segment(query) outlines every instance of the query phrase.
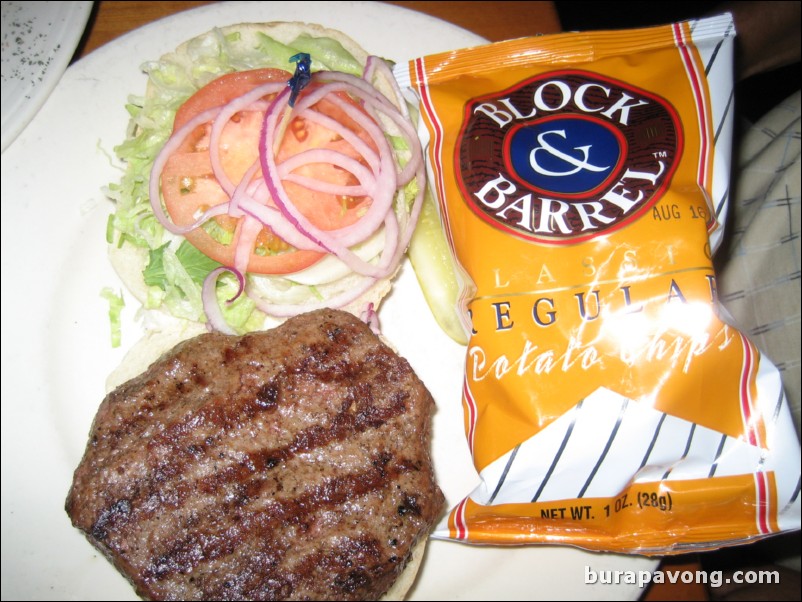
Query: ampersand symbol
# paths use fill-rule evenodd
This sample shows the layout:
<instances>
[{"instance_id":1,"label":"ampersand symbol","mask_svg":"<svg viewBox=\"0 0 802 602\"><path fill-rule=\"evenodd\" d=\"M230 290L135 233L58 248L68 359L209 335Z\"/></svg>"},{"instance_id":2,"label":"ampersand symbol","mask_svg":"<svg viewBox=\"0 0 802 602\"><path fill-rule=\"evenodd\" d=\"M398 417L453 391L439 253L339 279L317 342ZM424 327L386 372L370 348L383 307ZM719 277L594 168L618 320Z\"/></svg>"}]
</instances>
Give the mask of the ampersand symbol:
<instances>
[{"instance_id":1,"label":"ampersand symbol","mask_svg":"<svg viewBox=\"0 0 802 602\"><path fill-rule=\"evenodd\" d=\"M582 155L581 159L575 156L566 153L553 146L546 140L546 136L550 134L554 134L565 140L567 138L565 130L550 130L539 134L537 140L540 146L533 148L530 153L529 158L530 165L534 171L542 175L549 176L556 176L560 177L573 175L583 170L587 170L593 172L602 172L610 168L609 166L599 167L588 162L589 153L592 145L574 147L573 151L579 151ZM559 159L573 166L573 169L558 172L547 169L538 163L536 154L540 151L545 151L550 155Z\"/></svg>"}]
</instances>

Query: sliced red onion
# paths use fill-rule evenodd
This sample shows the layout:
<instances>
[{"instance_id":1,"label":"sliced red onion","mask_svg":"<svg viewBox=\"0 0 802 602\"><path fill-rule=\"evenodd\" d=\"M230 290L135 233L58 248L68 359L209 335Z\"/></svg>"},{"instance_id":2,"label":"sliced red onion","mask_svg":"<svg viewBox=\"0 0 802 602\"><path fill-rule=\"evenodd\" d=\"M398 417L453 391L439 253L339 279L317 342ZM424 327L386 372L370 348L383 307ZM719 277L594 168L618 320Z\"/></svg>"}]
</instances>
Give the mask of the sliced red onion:
<instances>
[{"instance_id":1,"label":"sliced red onion","mask_svg":"<svg viewBox=\"0 0 802 602\"><path fill-rule=\"evenodd\" d=\"M403 166L398 174L398 180L399 186L404 185L413 179L418 169L419 165L423 162L422 151L418 150L419 146L417 135L414 131L405 131L401 132L409 147L410 153L407 163ZM376 108L368 104L365 108L366 111L374 120L379 121Z\"/></svg>"},{"instance_id":2,"label":"sliced red onion","mask_svg":"<svg viewBox=\"0 0 802 602\"><path fill-rule=\"evenodd\" d=\"M239 224L237 237L235 243L235 257L234 261L236 270L241 273L246 274L252 251L254 249L257 238L263 227L261 221L249 215L245 215L242 219Z\"/></svg>"},{"instance_id":3,"label":"sliced red onion","mask_svg":"<svg viewBox=\"0 0 802 602\"><path fill-rule=\"evenodd\" d=\"M318 180L298 174L291 173L282 177L282 180L292 182L302 186L310 190L338 196L345 196L356 197L369 196L369 192L361 186L355 185L340 185Z\"/></svg>"},{"instance_id":4,"label":"sliced red onion","mask_svg":"<svg viewBox=\"0 0 802 602\"><path fill-rule=\"evenodd\" d=\"M401 113L386 98L371 87L367 89L359 83L355 85L365 94L358 94L344 85L341 90L362 98L371 113L377 111L387 116L398 125L401 133L407 141L410 151L410 159L397 179L393 190L414 178L419 182L418 192L413 202L403 233L399 234L397 221L390 202L384 221L385 239L399 242L388 246L394 247L389 255L387 247L381 256L380 264L386 274L391 274L400 261L408 245L421 210L424 193L425 177L421 148L415 130L407 121L408 114L400 90L395 90ZM340 307L355 300L370 289L376 281L372 278L364 278L359 285L318 303L301 306L272 304L260 299L254 299L262 311L274 315L287 317L322 306ZM378 148L387 148L383 132L378 139L374 128L369 124L363 125L360 116L354 114L354 107L332 94L328 98L334 102L371 135ZM265 166L271 162L264 152L267 148L267 141L273 139L265 134L275 133L278 116L270 123L266 114L260 144L260 159L264 176L269 171ZM325 95L336 90L332 88L321 91L322 86L302 97L296 105L295 110L300 112L313 111L311 107ZM282 197L280 190L270 190L277 205L293 221L303 222L293 212L293 206ZM333 238L342 243L344 233L348 227L332 233L317 232L310 228L304 233L327 243ZM377 174L377 185L380 180L382 164L375 166L369 162L369 167ZM277 98L273 108L274 114L285 111L286 103L280 105ZM350 265L349 258L343 254L334 253ZM266 176L265 182L269 189L280 188L272 185ZM334 79L339 79L342 74L335 74ZM387 80L394 84L394 79L390 76ZM321 74L323 80L329 73ZM351 75L343 78L351 81ZM394 160L391 168L396 169ZM267 130L272 124L272 131ZM390 148L390 155L395 156ZM301 223L302 228L308 225Z\"/></svg>"},{"instance_id":5,"label":"sliced red onion","mask_svg":"<svg viewBox=\"0 0 802 602\"><path fill-rule=\"evenodd\" d=\"M250 286L246 286L246 293L255 303L258 309L269 315L277 317L290 317L325 307L340 308L353 302L366 293L374 286L378 279L369 277L362 277L355 285L351 285L345 290L324 300L302 305L274 303L266 300L257 294L252 294ZM388 270L387 276L391 275L397 266L400 258L403 254L405 247L399 253L397 244L393 243L390 247L390 254L382 257L381 265L393 268ZM395 215L391 212L387 217L385 225L385 237L390 238L394 241L399 238L398 225Z\"/></svg>"},{"instance_id":6,"label":"sliced red onion","mask_svg":"<svg viewBox=\"0 0 802 602\"><path fill-rule=\"evenodd\" d=\"M319 72L313 76L321 85L307 90L299 97L294 110L288 110L289 88L282 82L267 82L221 107L204 111L176 131L154 161L149 190L154 214L166 230L184 235L212 217L226 213L241 220L237 232L234 267L221 267L211 272L204 282L202 295L210 326L223 332L233 333L223 316L214 291L220 274L228 270L238 276L240 294L244 288L264 313L284 317L321 307L340 307L356 300L381 279L393 273L406 250L421 209L424 185L423 155L415 130L409 123L405 101L386 64L376 57L369 57L365 71L366 78L385 77L396 96L394 103L362 78L334 72ZM357 284L324 300L301 306L271 303L250 292L243 276L261 227L268 227L278 236L297 249L325 251L335 255L360 277ZM175 226L161 206L160 178L166 162L195 128L211 121L210 158L214 174L230 201L207 210L190 226ZM294 204L286 192L282 181L294 182L309 189L330 194L370 197L370 204L357 222L334 230L323 230L314 226ZM240 111L265 111L259 142L259 158L236 185L224 173L220 159L220 141L225 124ZM331 149L313 149L301 152L277 164L275 156L289 121L296 115L330 130L348 143L365 163ZM339 185L294 173L301 166L320 162L334 165L352 174L359 185ZM401 169L386 136L380 119L390 119L410 148L410 159ZM383 226L385 245L377 261L365 261L349 248L366 240ZM375 150L359 134L315 108L315 104L324 98L333 103L360 127L372 141ZM404 194L398 190L414 178L418 179L419 189L403 228L399 226L393 203L404 202ZM379 329L375 309L371 305L364 314L374 328ZM341 93L362 101L361 107L345 100ZM269 94L276 94L272 101L263 100ZM261 167L262 178L253 179Z\"/></svg>"},{"instance_id":7,"label":"sliced red onion","mask_svg":"<svg viewBox=\"0 0 802 602\"><path fill-rule=\"evenodd\" d=\"M239 209L239 205L242 199L247 197L251 184L255 175L259 168L258 161L254 161L250 168L246 171L241 180L230 194L230 200L228 204L228 214L234 217L238 217L242 214Z\"/></svg>"},{"instance_id":8,"label":"sliced red onion","mask_svg":"<svg viewBox=\"0 0 802 602\"><path fill-rule=\"evenodd\" d=\"M325 249L317 245L304 236L295 229L277 209L256 202L249 198L241 200L240 205L241 210L246 214L251 216L272 230L274 234L291 246L297 249L302 250L325 252Z\"/></svg>"},{"instance_id":9,"label":"sliced red onion","mask_svg":"<svg viewBox=\"0 0 802 602\"><path fill-rule=\"evenodd\" d=\"M374 177L370 170L356 160L340 152L329 149L309 149L296 154L283 162L278 167L278 174L281 179L286 179L287 174L298 168L309 164L320 163L335 165L355 176L363 188L367 191L370 197L374 191L376 182Z\"/></svg>"},{"instance_id":10,"label":"sliced red onion","mask_svg":"<svg viewBox=\"0 0 802 602\"><path fill-rule=\"evenodd\" d=\"M213 119L221 111L218 107L200 113L177 130L167 141L154 160L149 179L149 193L151 206L155 216L161 225L167 230L175 234L185 234L199 226L194 224L190 226L181 227L174 224L167 216L162 208L160 187L161 183L161 173L170 157L181 145L189 134L193 132L197 127Z\"/></svg>"},{"instance_id":11,"label":"sliced red onion","mask_svg":"<svg viewBox=\"0 0 802 602\"><path fill-rule=\"evenodd\" d=\"M368 325L374 334L381 334L380 329L377 312L375 310L374 303L370 302L361 313L360 319Z\"/></svg>"},{"instance_id":12,"label":"sliced red onion","mask_svg":"<svg viewBox=\"0 0 802 602\"><path fill-rule=\"evenodd\" d=\"M345 73L331 72L320 72L315 74L319 79L330 82L314 90L300 103L296 106L303 109L317 102L326 95L330 95L329 99L344 110L348 103L342 99L335 96L332 92L346 92L361 97L364 102L373 123L379 123L374 111L378 111L393 121L407 142L411 153L410 161L404 168L399 176L399 180L402 185L410 180L412 176L417 170L417 162L422 160L422 152L417 133L405 115L382 94L365 81ZM349 105L348 115L354 117L351 112L355 107ZM359 90L357 95L355 90Z\"/></svg>"},{"instance_id":13,"label":"sliced red onion","mask_svg":"<svg viewBox=\"0 0 802 602\"><path fill-rule=\"evenodd\" d=\"M362 78L340 72L326 71L321 71L314 74L316 81L330 87L320 86L308 92L301 102L297 103L296 108L302 110L317 103L322 98L335 91L341 91L382 106L389 112L398 112L398 108L378 90Z\"/></svg>"},{"instance_id":14,"label":"sliced red onion","mask_svg":"<svg viewBox=\"0 0 802 602\"><path fill-rule=\"evenodd\" d=\"M300 111L299 115L303 118L322 126L337 134L352 146L365 160L371 170L375 172L379 167L379 155L352 130L334 119L317 111L307 109Z\"/></svg>"},{"instance_id":15,"label":"sliced red onion","mask_svg":"<svg viewBox=\"0 0 802 602\"><path fill-rule=\"evenodd\" d=\"M262 179L252 180L259 167L259 162L255 161L235 189L228 206L228 214L234 217L241 217L246 214L256 219L264 226L270 228L273 233L289 245L301 250L307 250L322 251L323 249L298 232L284 217L278 210L268 205L269 197Z\"/></svg>"},{"instance_id":16,"label":"sliced red onion","mask_svg":"<svg viewBox=\"0 0 802 602\"><path fill-rule=\"evenodd\" d=\"M410 117L405 98L387 62L375 56L369 56L367 60L362 79L370 83L379 73L383 76L393 92L395 96L395 104L402 115L407 119Z\"/></svg>"},{"instance_id":17,"label":"sliced red onion","mask_svg":"<svg viewBox=\"0 0 802 602\"><path fill-rule=\"evenodd\" d=\"M238 278L239 289L236 295L226 302L230 303L237 299L245 287L245 280L241 272L233 268L222 266L210 272L204 280L202 288L202 300L209 327L225 334L237 334L228 324L225 319L217 299L216 288L218 278L222 273L229 272L234 274Z\"/></svg>"},{"instance_id":18,"label":"sliced red onion","mask_svg":"<svg viewBox=\"0 0 802 602\"><path fill-rule=\"evenodd\" d=\"M315 243L330 252L329 247L310 233L311 224L299 211L293 211L294 207L279 183L280 180L278 170L273 152L279 118L283 116L284 111L288 105L290 89L287 88L277 96L271 106L266 112L259 140L259 158L264 181L277 207L297 229Z\"/></svg>"},{"instance_id":19,"label":"sliced red onion","mask_svg":"<svg viewBox=\"0 0 802 602\"><path fill-rule=\"evenodd\" d=\"M345 87L339 88L334 84L340 84L348 87L351 94L355 88L360 91L359 97L392 120L404 134L407 139L418 141L414 127L409 121L405 103L398 107L371 84L365 80L346 73L323 71L316 74L319 80L324 81L329 85L333 86L329 91L340 89L346 91ZM319 90L315 90L310 95L309 103L317 102L316 96ZM398 89L399 98L403 100ZM419 147L419 142L413 146ZM394 85L394 78L390 80Z\"/></svg>"},{"instance_id":20,"label":"sliced red onion","mask_svg":"<svg viewBox=\"0 0 802 602\"><path fill-rule=\"evenodd\" d=\"M365 239L380 226L386 214L391 208L396 188L395 181L395 168L388 142L382 137L379 146L384 148L380 155L383 168L376 184L385 184L381 188L381 195L375 194L368 210L359 223L361 228L349 231L353 233L349 239L337 238L327 232L315 227L294 205L287 195L279 180L275 159L272 152L267 152L268 140L272 149L278 121L287 106L288 96L286 91L277 97L272 107L265 115L265 120L260 141L260 158L264 180L276 205L297 228L316 243L336 255L358 273L375 277L382 277L386 275L371 264L363 261L349 250L348 246ZM361 126L365 123L366 129L377 130L377 126L363 113L357 107L352 107L359 115L349 111L349 116L356 119ZM295 106L303 104L305 98Z\"/></svg>"}]
</instances>

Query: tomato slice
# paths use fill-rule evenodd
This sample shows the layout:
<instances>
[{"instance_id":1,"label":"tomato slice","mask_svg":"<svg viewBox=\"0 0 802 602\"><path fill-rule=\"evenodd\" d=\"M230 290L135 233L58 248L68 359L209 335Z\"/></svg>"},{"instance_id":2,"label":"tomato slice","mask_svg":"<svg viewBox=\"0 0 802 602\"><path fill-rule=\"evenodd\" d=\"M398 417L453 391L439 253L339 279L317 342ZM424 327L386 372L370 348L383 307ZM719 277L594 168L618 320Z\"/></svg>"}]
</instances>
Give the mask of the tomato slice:
<instances>
[{"instance_id":1,"label":"tomato slice","mask_svg":"<svg viewBox=\"0 0 802 602\"><path fill-rule=\"evenodd\" d=\"M229 198L213 174L209 152L210 123L197 128L167 161L161 176L161 191L167 213L175 225L184 226L192 223L209 207L228 202ZM286 82L292 74L276 69L259 69L228 74L214 80L189 98L176 113L174 131L205 110L225 104L263 83L274 81ZM223 129L220 144L220 160L227 177L236 185L258 158L258 142L264 115L259 110L238 113ZM285 182L284 187L290 198L304 215L317 227L327 231L355 223L370 202L368 197L346 198L310 190L293 182ZM317 262L325 255L321 252L298 250L290 247L265 227L257 238L256 246L251 250L247 271L260 274L287 274L301 270ZM278 153L279 161L305 150L315 148L334 149L361 161L359 154L337 134L308 120L296 117L288 126ZM215 218L218 235L213 238L205 228L197 228L185 235L188 241L206 255L224 265L233 266L237 243L242 227L242 219L223 216ZM357 184L353 175L333 165L309 164L294 172L316 179L344 185ZM315 105L315 109L337 120L358 134L371 147L376 148L366 133L333 103L324 99ZM220 242L220 232L230 234L231 242Z\"/></svg>"}]
</instances>

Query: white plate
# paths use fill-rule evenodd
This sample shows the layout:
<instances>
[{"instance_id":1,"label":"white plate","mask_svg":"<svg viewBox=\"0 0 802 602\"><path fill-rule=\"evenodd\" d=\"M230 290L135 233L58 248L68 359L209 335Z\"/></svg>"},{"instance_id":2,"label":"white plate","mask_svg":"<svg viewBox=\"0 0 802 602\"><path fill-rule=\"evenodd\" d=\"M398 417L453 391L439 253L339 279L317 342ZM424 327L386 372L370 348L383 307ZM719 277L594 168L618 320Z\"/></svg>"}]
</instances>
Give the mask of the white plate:
<instances>
[{"instance_id":1,"label":"white plate","mask_svg":"<svg viewBox=\"0 0 802 602\"><path fill-rule=\"evenodd\" d=\"M35 115L61 78L80 40L91 12L93 2L22 2L2 1L2 148L3 152Z\"/></svg>"},{"instance_id":2,"label":"white plate","mask_svg":"<svg viewBox=\"0 0 802 602\"><path fill-rule=\"evenodd\" d=\"M132 588L70 523L63 507L74 469L81 457L94 413L104 394L104 379L141 333L134 319L136 305L129 296L122 349L111 350L106 305L99 295L103 286L121 287L105 258L105 222L110 209L101 188L120 174L109 158L112 147L123 139L127 121L124 104L128 95L142 92L146 83L138 65L170 50L182 41L216 26L246 21L307 20L344 30L373 52L400 61L428 53L480 43L480 38L452 25L389 4L356 2L250 3L226 2L187 12L150 25L96 51L70 67L35 119L2 157L2 599L136 599ZM585 566L595 570L651 570L656 562L642 558L592 554L565 547L492 548L432 541L412 599L634 599L642 592L634 585L584 586ZM463 350L438 330L423 300L411 269L406 266L394 291L379 314L386 335L411 362L439 404L435 427L434 455L441 486L452 505L469 492L476 482L461 429L460 391Z\"/></svg>"}]
</instances>

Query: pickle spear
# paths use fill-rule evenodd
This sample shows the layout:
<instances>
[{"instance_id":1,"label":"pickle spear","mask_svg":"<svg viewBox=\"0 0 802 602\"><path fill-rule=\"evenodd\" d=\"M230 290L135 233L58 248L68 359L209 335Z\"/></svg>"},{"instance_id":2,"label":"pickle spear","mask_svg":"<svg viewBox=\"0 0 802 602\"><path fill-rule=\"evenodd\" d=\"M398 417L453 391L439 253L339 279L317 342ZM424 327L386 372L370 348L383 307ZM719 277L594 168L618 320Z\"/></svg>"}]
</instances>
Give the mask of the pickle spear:
<instances>
[{"instance_id":1,"label":"pickle spear","mask_svg":"<svg viewBox=\"0 0 802 602\"><path fill-rule=\"evenodd\" d=\"M418 222L410 243L408 254L427 303L438 324L447 335L461 345L467 345L468 338L460 322L457 305L459 287L455 267L434 201L427 190Z\"/></svg>"}]
</instances>

